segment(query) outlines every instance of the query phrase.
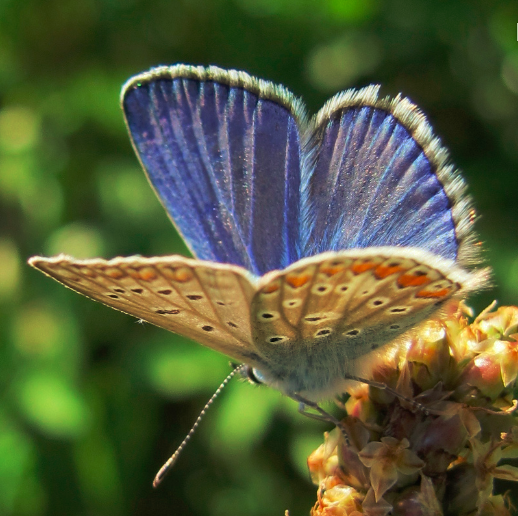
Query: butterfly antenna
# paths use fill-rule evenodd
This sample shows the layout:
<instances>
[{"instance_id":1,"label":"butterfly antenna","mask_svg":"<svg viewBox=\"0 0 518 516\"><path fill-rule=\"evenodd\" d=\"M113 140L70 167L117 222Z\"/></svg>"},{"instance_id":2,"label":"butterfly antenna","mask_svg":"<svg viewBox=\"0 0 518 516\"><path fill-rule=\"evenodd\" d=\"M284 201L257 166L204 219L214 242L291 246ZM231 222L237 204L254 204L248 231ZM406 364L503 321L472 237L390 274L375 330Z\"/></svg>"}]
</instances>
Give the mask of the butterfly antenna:
<instances>
[{"instance_id":1,"label":"butterfly antenna","mask_svg":"<svg viewBox=\"0 0 518 516\"><path fill-rule=\"evenodd\" d=\"M179 456L184 449L196 430L207 411L212 404L219 395L222 390L237 373L243 373L247 366L243 364L243 365L237 367L230 372L205 405L188 433L182 442L173 454L160 469L156 475L153 482L153 487L157 488L166 475L176 462Z\"/></svg>"}]
</instances>

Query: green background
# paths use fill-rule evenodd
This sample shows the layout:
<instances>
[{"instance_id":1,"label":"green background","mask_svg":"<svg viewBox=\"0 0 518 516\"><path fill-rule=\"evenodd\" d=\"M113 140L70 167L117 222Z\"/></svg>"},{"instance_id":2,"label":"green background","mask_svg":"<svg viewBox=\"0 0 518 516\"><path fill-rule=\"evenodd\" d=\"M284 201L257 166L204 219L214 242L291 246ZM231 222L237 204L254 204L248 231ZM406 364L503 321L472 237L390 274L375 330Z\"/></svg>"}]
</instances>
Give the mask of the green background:
<instances>
[{"instance_id":1,"label":"green background","mask_svg":"<svg viewBox=\"0 0 518 516\"><path fill-rule=\"evenodd\" d=\"M306 514L315 500L315 488L308 479L304 457L318 445L327 426L296 415L295 403L270 390L234 381L217 402L164 485L155 492L150 485L155 472L187 432L201 407L229 370L227 358L70 292L25 264L30 255L68 253L77 257L187 253L146 181L131 148L118 103L120 87L127 78L154 65L181 62L236 68L287 86L315 112L329 96L342 89L380 82L385 94L405 93L423 108L467 179L481 217L477 226L493 271L495 288L471 300L478 311L495 298L502 304L518 303L518 3L514 0L425 1L405 0L0 0L0 515L96 516L189 514L218 516L229 514L265 515Z\"/></svg>"}]
</instances>

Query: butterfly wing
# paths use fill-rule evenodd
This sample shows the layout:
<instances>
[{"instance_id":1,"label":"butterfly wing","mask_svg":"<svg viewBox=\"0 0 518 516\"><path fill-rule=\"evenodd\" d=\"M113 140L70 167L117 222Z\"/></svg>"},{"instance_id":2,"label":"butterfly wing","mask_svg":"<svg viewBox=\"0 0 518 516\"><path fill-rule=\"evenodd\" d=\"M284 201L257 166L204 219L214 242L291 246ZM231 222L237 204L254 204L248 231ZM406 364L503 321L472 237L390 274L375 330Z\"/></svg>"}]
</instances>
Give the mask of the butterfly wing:
<instances>
[{"instance_id":1,"label":"butterfly wing","mask_svg":"<svg viewBox=\"0 0 518 516\"><path fill-rule=\"evenodd\" d=\"M263 277L252 302L252 332L255 345L261 356L270 357L269 368L274 383L276 378L286 392L307 392L312 397L317 390L326 391L333 382L355 373L355 360L392 341L401 334L434 314L448 301L480 287L486 279L487 271L467 273L451 262L417 248L380 247L325 253L298 261L283 271L275 271Z\"/></svg>"},{"instance_id":2,"label":"butterfly wing","mask_svg":"<svg viewBox=\"0 0 518 516\"><path fill-rule=\"evenodd\" d=\"M30 264L73 290L123 312L189 338L241 361L253 363L250 317L250 306L255 289L255 279L245 270L236 266L199 261L177 256L153 258L132 257L107 260L99 259L77 260L63 255L50 258L34 257L29 260Z\"/></svg>"},{"instance_id":3,"label":"butterfly wing","mask_svg":"<svg viewBox=\"0 0 518 516\"><path fill-rule=\"evenodd\" d=\"M405 98L379 99L376 85L358 91L350 90L333 97L313 119L304 149L302 217L306 224L302 246L304 256L311 256L324 251L381 246L417 247L462 264L470 263L476 253L473 244L472 225L473 211L470 207L470 200L464 194L464 182L448 163L448 154L434 135L425 117L415 105Z\"/></svg>"},{"instance_id":4,"label":"butterfly wing","mask_svg":"<svg viewBox=\"0 0 518 516\"><path fill-rule=\"evenodd\" d=\"M239 265L258 275L274 269L282 268L299 258L298 246L299 238L298 226L300 199L300 149L298 123L304 119L304 110L301 103L282 87L251 77L244 72L228 71L215 67L177 66L157 68L133 78L122 89L122 104L133 144L151 183L180 232L195 255L200 259Z\"/></svg>"}]
</instances>

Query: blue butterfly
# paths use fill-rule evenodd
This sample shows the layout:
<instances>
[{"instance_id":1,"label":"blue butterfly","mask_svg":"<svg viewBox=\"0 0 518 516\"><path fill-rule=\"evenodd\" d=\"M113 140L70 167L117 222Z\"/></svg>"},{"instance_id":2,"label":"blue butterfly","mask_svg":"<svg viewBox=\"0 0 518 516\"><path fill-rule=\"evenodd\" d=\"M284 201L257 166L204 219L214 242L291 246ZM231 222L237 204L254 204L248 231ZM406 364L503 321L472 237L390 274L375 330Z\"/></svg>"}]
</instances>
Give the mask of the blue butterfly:
<instances>
[{"instance_id":1,"label":"blue butterfly","mask_svg":"<svg viewBox=\"0 0 518 516\"><path fill-rule=\"evenodd\" d=\"M177 65L157 68L130 79L122 89L122 105L134 148L160 200L196 258L177 256L78 260L62 255L52 258L33 257L29 263L70 288L117 309L197 341L246 364L254 377L296 399L319 400L343 392L345 381L366 372L374 357L382 357L384 347L449 304L486 285L488 270L471 268L477 260L471 201L465 194L464 181L448 162L448 155L420 110L405 97L380 98L378 85L343 92L330 99L313 119L308 118L302 103L283 87L234 70Z\"/></svg>"}]
</instances>

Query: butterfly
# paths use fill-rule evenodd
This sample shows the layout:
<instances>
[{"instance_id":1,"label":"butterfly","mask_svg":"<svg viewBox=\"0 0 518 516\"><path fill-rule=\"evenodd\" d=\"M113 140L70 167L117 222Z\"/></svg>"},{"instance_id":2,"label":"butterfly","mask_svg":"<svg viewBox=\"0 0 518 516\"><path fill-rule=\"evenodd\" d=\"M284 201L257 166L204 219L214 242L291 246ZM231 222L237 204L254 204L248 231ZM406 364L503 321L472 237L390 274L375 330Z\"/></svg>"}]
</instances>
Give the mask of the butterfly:
<instances>
[{"instance_id":1,"label":"butterfly","mask_svg":"<svg viewBox=\"0 0 518 516\"><path fill-rule=\"evenodd\" d=\"M131 78L122 89L121 102L132 143L149 180L173 222L196 258L174 256L78 260L64 255L30 258L30 264L73 290L133 316L189 338L247 365L256 378L288 395L316 401L341 393L346 379L354 378L369 360L410 329L488 283L488 269L477 268L478 246L473 231L474 212L462 179L450 163L447 152L416 105L400 95L392 99L379 97L379 85L344 91L331 98L314 117L309 118L301 101L285 88L236 70L177 65L156 68Z\"/></svg>"}]
</instances>

